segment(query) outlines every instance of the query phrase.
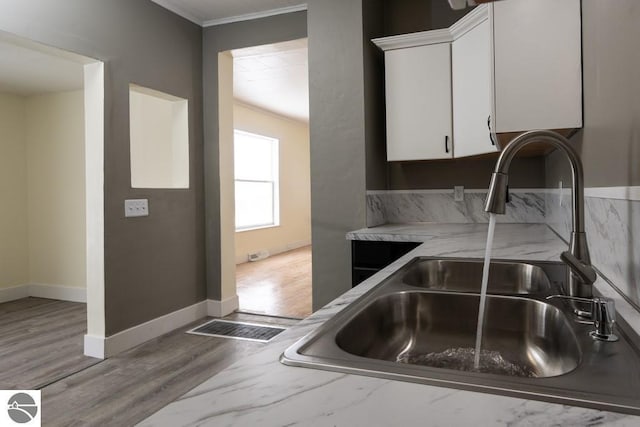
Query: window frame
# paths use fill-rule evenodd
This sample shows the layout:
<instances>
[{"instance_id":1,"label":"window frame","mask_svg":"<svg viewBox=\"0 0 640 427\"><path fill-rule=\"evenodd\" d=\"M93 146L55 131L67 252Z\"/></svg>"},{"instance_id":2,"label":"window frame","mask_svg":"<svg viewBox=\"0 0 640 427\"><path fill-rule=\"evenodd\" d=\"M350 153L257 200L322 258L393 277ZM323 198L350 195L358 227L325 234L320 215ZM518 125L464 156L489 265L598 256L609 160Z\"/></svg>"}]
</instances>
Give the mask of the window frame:
<instances>
[{"instance_id":1,"label":"window frame","mask_svg":"<svg viewBox=\"0 0 640 427\"><path fill-rule=\"evenodd\" d=\"M235 172L235 164L237 160L234 153L234 207L237 211L237 204L235 194L236 183L240 182L245 183L254 183L271 184L272 193L272 215L273 221L269 223L259 224L253 224L242 227L238 227L235 216L234 221L235 232L241 232L278 227L280 226L280 193L279 189L280 179L280 163L279 159L280 151L280 139L252 132L250 132L238 129L234 129L234 152L235 154L236 135L240 134L249 137L268 141L271 145L271 157L273 176L273 180L237 179Z\"/></svg>"}]
</instances>

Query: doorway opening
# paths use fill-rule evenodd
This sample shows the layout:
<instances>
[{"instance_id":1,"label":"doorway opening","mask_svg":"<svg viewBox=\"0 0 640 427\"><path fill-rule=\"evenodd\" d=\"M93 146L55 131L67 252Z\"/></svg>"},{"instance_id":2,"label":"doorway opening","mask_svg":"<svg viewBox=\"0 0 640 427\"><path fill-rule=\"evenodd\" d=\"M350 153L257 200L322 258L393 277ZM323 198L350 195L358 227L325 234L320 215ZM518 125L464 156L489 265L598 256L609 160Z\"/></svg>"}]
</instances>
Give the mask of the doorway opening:
<instances>
[{"instance_id":1,"label":"doorway opening","mask_svg":"<svg viewBox=\"0 0 640 427\"><path fill-rule=\"evenodd\" d=\"M0 173L0 236L0 322L0 389L36 389L99 362L96 358L86 357L83 337L91 333L104 336L104 314L102 152L103 124L103 64L96 60L56 49L5 33L0 33Z\"/></svg>"},{"instance_id":2,"label":"doorway opening","mask_svg":"<svg viewBox=\"0 0 640 427\"><path fill-rule=\"evenodd\" d=\"M233 140L234 238L236 271L235 276L236 291L239 299L239 312L295 318L304 318L311 314L311 235L308 76L308 55L307 38L291 41L239 49L230 51L233 69Z\"/></svg>"}]
</instances>

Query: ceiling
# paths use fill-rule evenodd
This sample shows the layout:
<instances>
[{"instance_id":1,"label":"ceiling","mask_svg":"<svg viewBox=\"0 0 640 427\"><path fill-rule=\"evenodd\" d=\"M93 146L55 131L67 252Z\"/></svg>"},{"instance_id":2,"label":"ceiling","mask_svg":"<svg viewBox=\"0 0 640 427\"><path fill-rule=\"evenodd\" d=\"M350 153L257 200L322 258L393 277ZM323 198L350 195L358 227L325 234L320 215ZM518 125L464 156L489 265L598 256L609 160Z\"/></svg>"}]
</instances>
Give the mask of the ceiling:
<instances>
[{"instance_id":1,"label":"ceiling","mask_svg":"<svg viewBox=\"0 0 640 427\"><path fill-rule=\"evenodd\" d=\"M308 55L307 38L292 41L268 45L232 50L234 69L234 97L240 101L296 120L309 122Z\"/></svg>"},{"instance_id":2,"label":"ceiling","mask_svg":"<svg viewBox=\"0 0 640 427\"><path fill-rule=\"evenodd\" d=\"M250 19L252 19L297 11L302 10L306 10L306 2L298 0L151 0L154 2L177 14L202 26L210 26Z\"/></svg>"},{"instance_id":3,"label":"ceiling","mask_svg":"<svg viewBox=\"0 0 640 427\"><path fill-rule=\"evenodd\" d=\"M57 92L81 89L83 85L83 65L77 60L72 60L66 57L62 57L44 46L36 48L15 41L0 37L0 92L23 96L27 96L49 92Z\"/></svg>"}]
</instances>

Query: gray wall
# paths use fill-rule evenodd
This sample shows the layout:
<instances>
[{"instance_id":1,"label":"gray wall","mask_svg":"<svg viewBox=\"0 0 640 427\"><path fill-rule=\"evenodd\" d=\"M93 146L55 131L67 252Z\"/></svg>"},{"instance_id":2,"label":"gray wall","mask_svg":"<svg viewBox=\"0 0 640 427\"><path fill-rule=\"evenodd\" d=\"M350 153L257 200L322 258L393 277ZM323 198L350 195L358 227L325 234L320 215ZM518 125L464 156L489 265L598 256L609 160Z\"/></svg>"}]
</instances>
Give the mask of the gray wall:
<instances>
[{"instance_id":1,"label":"gray wall","mask_svg":"<svg viewBox=\"0 0 640 427\"><path fill-rule=\"evenodd\" d=\"M365 226L366 191L365 106L363 43L363 17L361 0L309 0L308 6L311 164L311 187L313 262L313 309L321 307L350 288L350 247L345 238L346 232Z\"/></svg>"},{"instance_id":2,"label":"gray wall","mask_svg":"<svg viewBox=\"0 0 640 427\"><path fill-rule=\"evenodd\" d=\"M583 42L583 82L584 128L572 140L580 153L584 165L585 183L586 187L640 186L640 84L638 78L640 74L640 56L637 43L640 38L640 3L636 0L603 1L599 0L582 0ZM640 304L640 263L638 257L640 250L640 202L633 200L621 200L596 197L585 197L586 232L589 240L591 260L601 273L637 308ZM546 157L547 185L554 189L562 178L564 187L570 186L570 172L565 157L557 152ZM547 203L547 221L563 238L568 239L571 221L570 204L565 202L563 209L556 203Z\"/></svg>"},{"instance_id":3,"label":"gray wall","mask_svg":"<svg viewBox=\"0 0 640 427\"><path fill-rule=\"evenodd\" d=\"M472 8L468 8L460 10L453 10L450 6L447 0L431 0L430 16L431 18L431 29L447 28L472 10Z\"/></svg>"},{"instance_id":4,"label":"gray wall","mask_svg":"<svg viewBox=\"0 0 640 427\"><path fill-rule=\"evenodd\" d=\"M205 28L203 39L204 87L204 157L205 171L204 175L206 230L206 272L207 294L210 299L221 300L220 267L220 196L218 134L218 53L234 49L299 39L307 36L307 25L306 12L297 12L265 18Z\"/></svg>"},{"instance_id":5,"label":"gray wall","mask_svg":"<svg viewBox=\"0 0 640 427\"><path fill-rule=\"evenodd\" d=\"M109 335L205 299L202 187L202 59L201 54L202 30L197 26L148 1L114 0L73 0L16 2L11 0L0 0L0 30L12 33L49 45L105 61L105 262L106 334ZM189 99L190 153L190 190L134 190L130 188L128 86L131 82ZM150 217L125 220L123 212L124 198L149 198Z\"/></svg>"},{"instance_id":6,"label":"gray wall","mask_svg":"<svg viewBox=\"0 0 640 427\"><path fill-rule=\"evenodd\" d=\"M383 190L387 188L386 142L384 82L384 54L370 40L385 35L384 27L386 16L384 12L384 0L370 0L363 3L367 6L363 8L363 56L365 125L366 175L366 188L370 190Z\"/></svg>"},{"instance_id":7,"label":"gray wall","mask_svg":"<svg viewBox=\"0 0 640 427\"><path fill-rule=\"evenodd\" d=\"M389 190L414 189L438 189L451 188L456 185L463 186L468 189L487 189L497 158L467 159L461 159L438 161L408 162L393 162L389 164ZM511 188L545 188L545 161L543 157L535 157L531 158L514 158L510 172L509 183Z\"/></svg>"},{"instance_id":8,"label":"gray wall","mask_svg":"<svg viewBox=\"0 0 640 427\"><path fill-rule=\"evenodd\" d=\"M591 187L624 186L640 186L640 79L640 56L637 45L640 38L640 5L637 0L619 0L612 2L597 0L583 0L583 68L584 102L584 129L572 138L581 154L585 171L585 185ZM547 182L550 187L555 187L562 176L566 187L570 182L566 162L555 152L547 158Z\"/></svg>"},{"instance_id":9,"label":"gray wall","mask_svg":"<svg viewBox=\"0 0 640 427\"><path fill-rule=\"evenodd\" d=\"M384 0L384 35L387 36L423 31L432 29L432 0ZM442 3L448 7L448 2L441 0L435 0L436 3Z\"/></svg>"}]
</instances>

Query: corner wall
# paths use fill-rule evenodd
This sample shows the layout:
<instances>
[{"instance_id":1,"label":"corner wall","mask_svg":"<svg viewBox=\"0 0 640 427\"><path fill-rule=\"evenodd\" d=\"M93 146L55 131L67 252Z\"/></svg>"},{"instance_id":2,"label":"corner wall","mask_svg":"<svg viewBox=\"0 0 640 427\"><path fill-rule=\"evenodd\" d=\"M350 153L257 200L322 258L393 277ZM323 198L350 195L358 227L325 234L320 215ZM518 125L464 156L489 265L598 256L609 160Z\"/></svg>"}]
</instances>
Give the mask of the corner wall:
<instances>
[{"instance_id":1,"label":"corner wall","mask_svg":"<svg viewBox=\"0 0 640 427\"><path fill-rule=\"evenodd\" d=\"M84 92L78 91L47 94L27 97L25 131L27 148L28 200L29 283L34 284L86 288L86 238L85 223Z\"/></svg>"},{"instance_id":2,"label":"corner wall","mask_svg":"<svg viewBox=\"0 0 640 427\"><path fill-rule=\"evenodd\" d=\"M35 0L27 2L0 0L0 30L105 62L104 115L104 143L105 307L105 336L110 335L202 301L206 298L204 282L204 247L202 117L202 28L150 1L110 0ZM131 83L172 94L189 100L189 132L190 188L183 190L150 189L138 190L130 187L129 118L129 87ZM124 219L124 199L149 198L150 217Z\"/></svg>"},{"instance_id":3,"label":"corner wall","mask_svg":"<svg viewBox=\"0 0 640 427\"><path fill-rule=\"evenodd\" d=\"M28 265L28 248L27 181L25 125L26 121L25 102L24 97L0 93L0 201L0 249L0 289L13 287L26 284L29 280Z\"/></svg>"},{"instance_id":4,"label":"corner wall","mask_svg":"<svg viewBox=\"0 0 640 427\"><path fill-rule=\"evenodd\" d=\"M622 0L614 2L603 2L599 0L583 0L583 71L584 93L584 128L572 140L581 154L585 176L586 228L593 264L640 310L640 161L640 85L637 77L640 73L640 57L637 53L636 41L640 38L640 10L636 0ZM568 239L571 223L569 191L560 192L556 190L550 193L547 200L547 223L564 237ZM557 188L561 179L565 189L571 186L571 176L566 159L555 151L546 158L546 179L548 187Z\"/></svg>"},{"instance_id":5,"label":"corner wall","mask_svg":"<svg viewBox=\"0 0 640 427\"><path fill-rule=\"evenodd\" d=\"M351 249L345 233L366 226L366 180L365 109L363 11L363 0L310 0L308 5L309 58L311 166L311 180L313 289L312 293L313 309L318 309L351 288Z\"/></svg>"},{"instance_id":6,"label":"corner wall","mask_svg":"<svg viewBox=\"0 0 640 427\"><path fill-rule=\"evenodd\" d=\"M307 124L250 106L236 103L234 107L234 125L235 129L279 139L280 193L280 226L247 231L235 232L236 263L247 262L247 254L266 249L271 255L311 244L310 179L309 126Z\"/></svg>"}]
</instances>

